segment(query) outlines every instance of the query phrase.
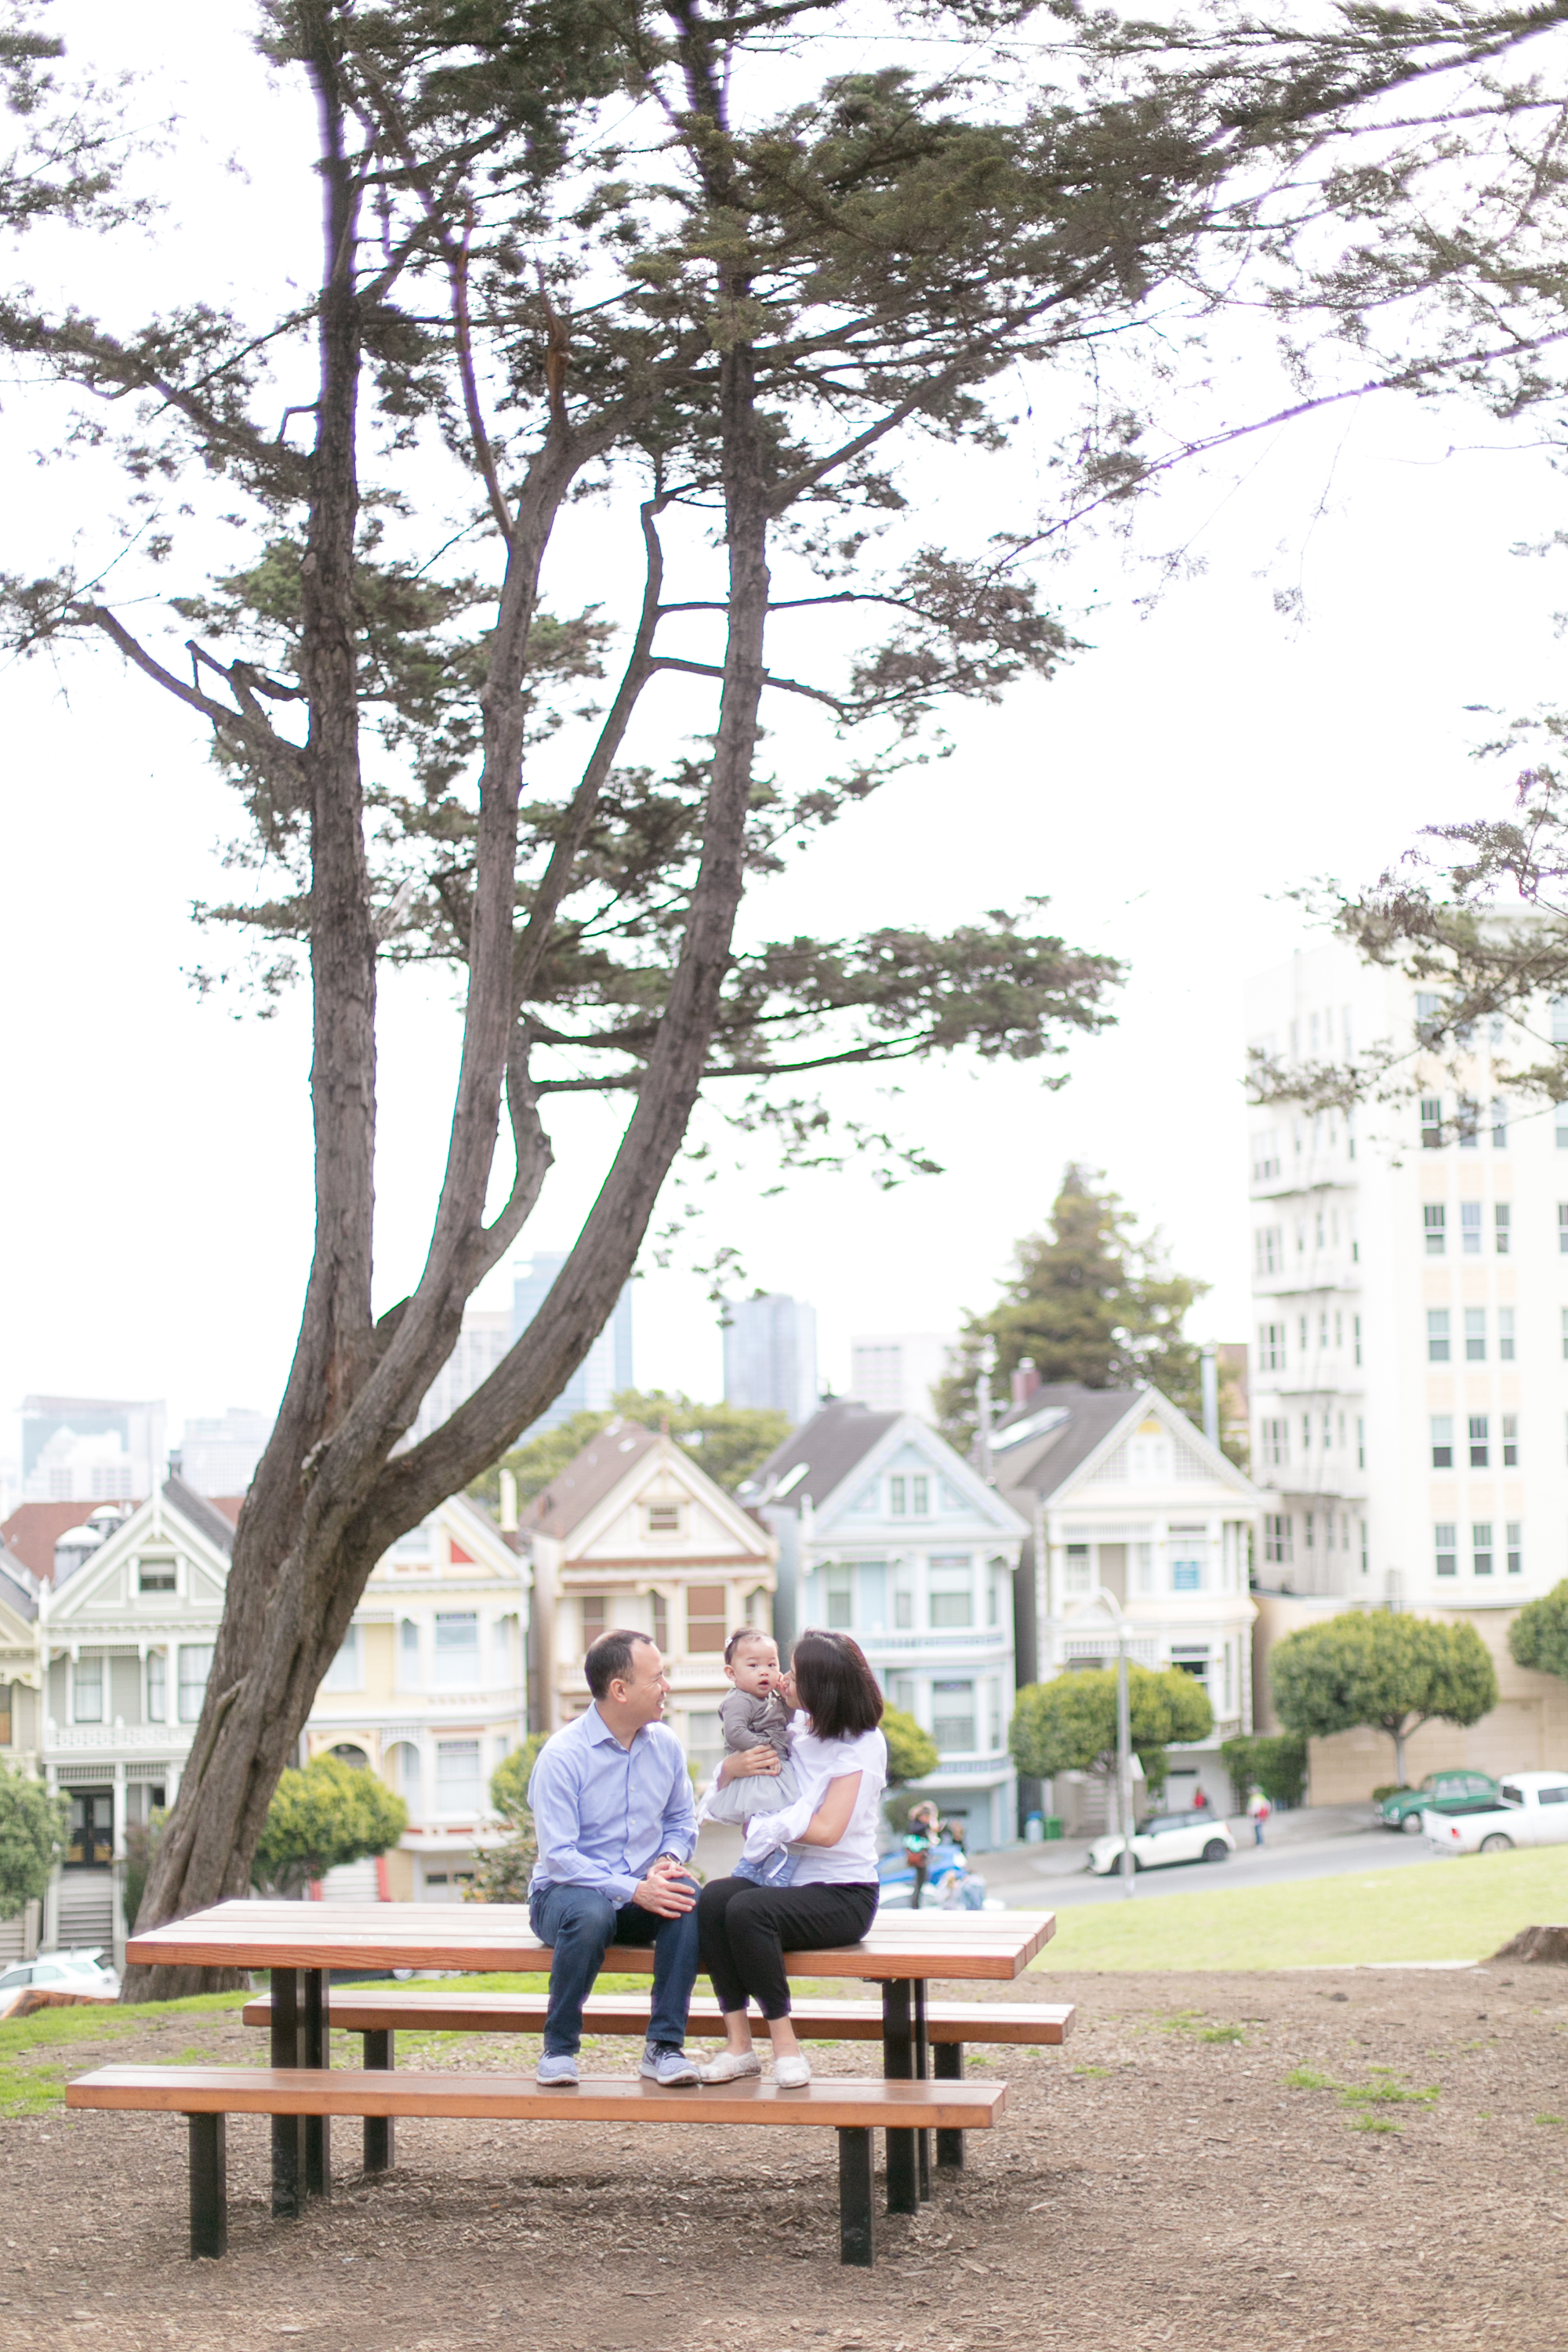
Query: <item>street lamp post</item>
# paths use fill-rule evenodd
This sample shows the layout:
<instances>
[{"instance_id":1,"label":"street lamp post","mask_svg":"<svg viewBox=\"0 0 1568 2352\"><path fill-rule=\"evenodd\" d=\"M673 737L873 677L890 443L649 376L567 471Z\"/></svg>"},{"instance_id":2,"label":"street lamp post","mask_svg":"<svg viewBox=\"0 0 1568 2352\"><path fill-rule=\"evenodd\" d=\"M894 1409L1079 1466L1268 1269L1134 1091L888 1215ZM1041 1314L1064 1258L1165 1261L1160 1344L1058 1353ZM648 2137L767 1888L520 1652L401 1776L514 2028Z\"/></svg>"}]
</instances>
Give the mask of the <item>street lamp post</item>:
<instances>
[{"instance_id":1,"label":"street lamp post","mask_svg":"<svg viewBox=\"0 0 1568 2352\"><path fill-rule=\"evenodd\" d=\"M1124 1895L1131 1898L1135 1893L1136 1864L1131 1843L1133 1829L1133 1790L1127 1623L1124 1619L1118 1630L1117 1695L1117 1728L1119 1809L1122 1843L1119 1863Z\"/></svg>"}]
</instances>

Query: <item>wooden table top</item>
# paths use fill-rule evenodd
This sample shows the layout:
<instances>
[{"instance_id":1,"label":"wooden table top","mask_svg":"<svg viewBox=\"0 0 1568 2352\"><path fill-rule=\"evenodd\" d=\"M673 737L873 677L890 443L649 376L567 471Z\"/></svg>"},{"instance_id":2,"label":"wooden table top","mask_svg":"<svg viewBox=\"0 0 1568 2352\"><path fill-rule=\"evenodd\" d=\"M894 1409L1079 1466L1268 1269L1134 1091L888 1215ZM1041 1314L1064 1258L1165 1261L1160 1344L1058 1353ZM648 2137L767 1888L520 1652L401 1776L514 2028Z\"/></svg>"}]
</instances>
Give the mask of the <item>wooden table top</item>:
<instances>
[{"instance_id":1,"label":"wooden table top","mask_svg":"<svg viewBox=\"0 0 1568 2352\"><path fill-rule=\"evenodd\" d=\"M411 1969L548 1971L551 1951L531 1933L526 1906L496 1905L353 1904L232 1900L131 1938L125 1955L132 1965L192 1965L209 1968ZM852 1947L785 1954L786 1970L795 1976L872 1979L1015 1979L1056 1932L1054 1914L1019 1911L956 1914L924 1910L879 1915L863 1941ZM613 1947L605 1956L605 1970L651 1974L655 1954L650 1947Z\"/></svg>"}]
</instances>

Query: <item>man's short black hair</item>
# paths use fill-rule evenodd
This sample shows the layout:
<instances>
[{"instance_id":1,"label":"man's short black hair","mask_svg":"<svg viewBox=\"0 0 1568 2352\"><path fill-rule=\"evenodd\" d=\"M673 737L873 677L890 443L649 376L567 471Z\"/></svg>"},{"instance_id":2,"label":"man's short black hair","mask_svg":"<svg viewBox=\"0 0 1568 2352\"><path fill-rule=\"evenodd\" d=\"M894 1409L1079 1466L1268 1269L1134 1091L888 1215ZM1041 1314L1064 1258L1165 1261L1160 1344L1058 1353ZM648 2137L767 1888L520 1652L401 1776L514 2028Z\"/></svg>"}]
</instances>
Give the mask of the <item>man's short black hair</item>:
<instances>
[{"instance_id":1,"label":"man's short black hair","mask_svg":"<svg viewBox=\"0 0 1568 2352\"><path fill-rule=\"evenodd\" d=\"M584 1657L584 1673L591 1693L595 1699L606 1698L612 1681L632 1679L634 1647L639 1643L653 1646L651 1635L636 1629L615 1629L599 1635L589 1647Z\"/></svg>"}]
</instances>

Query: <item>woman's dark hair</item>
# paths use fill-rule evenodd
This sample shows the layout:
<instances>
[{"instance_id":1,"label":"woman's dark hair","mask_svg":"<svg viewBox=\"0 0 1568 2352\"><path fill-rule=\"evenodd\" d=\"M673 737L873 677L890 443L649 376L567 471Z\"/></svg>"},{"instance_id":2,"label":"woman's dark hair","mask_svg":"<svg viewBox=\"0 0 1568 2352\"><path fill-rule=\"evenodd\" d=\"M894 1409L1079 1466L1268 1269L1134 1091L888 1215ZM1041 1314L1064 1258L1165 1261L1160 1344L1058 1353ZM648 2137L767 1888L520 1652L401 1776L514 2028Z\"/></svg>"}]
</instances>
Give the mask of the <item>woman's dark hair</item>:
<instances>
[{"instance_id":1,"label":"woman's dark hair","mask_svg":"<svg viewBox=\"0 0 1568 2352\"><path fill-rule=\"evenodd\" d=\"M792 1663L798 1704L811 1718L814 1734L822 1738L849 1738L872 1730L879 1724L885 1706L879 1687L861 1649L852 1638L841 1633L807 1628L795 1643Z\"/></svg>"}]
</instances>

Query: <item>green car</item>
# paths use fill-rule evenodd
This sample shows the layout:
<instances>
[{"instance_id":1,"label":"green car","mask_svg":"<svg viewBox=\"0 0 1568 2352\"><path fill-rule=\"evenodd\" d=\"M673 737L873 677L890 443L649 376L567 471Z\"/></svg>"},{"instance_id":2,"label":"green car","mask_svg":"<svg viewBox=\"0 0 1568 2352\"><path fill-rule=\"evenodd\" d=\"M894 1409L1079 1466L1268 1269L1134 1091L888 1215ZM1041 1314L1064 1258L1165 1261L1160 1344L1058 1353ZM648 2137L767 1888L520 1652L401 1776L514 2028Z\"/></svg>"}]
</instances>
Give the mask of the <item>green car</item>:
<instances>
[{"instance_id":1,"label":"green car","mask_svg":"<svg viewBox=\"0 0 1568 2352\"><path fill-rule=\"evenodd\" d=\"M1440 1812L1473 1803L1476 1799L1500 1799L1498 1784L1485 1774L1463 1769L1428 1773L1416 1789L1399 1789L1383 1800L1378 1811L1384 1827L1412 1834L1419 1834L1422 1810L1430 1809Z\"/></svg>"}]
</instances>

